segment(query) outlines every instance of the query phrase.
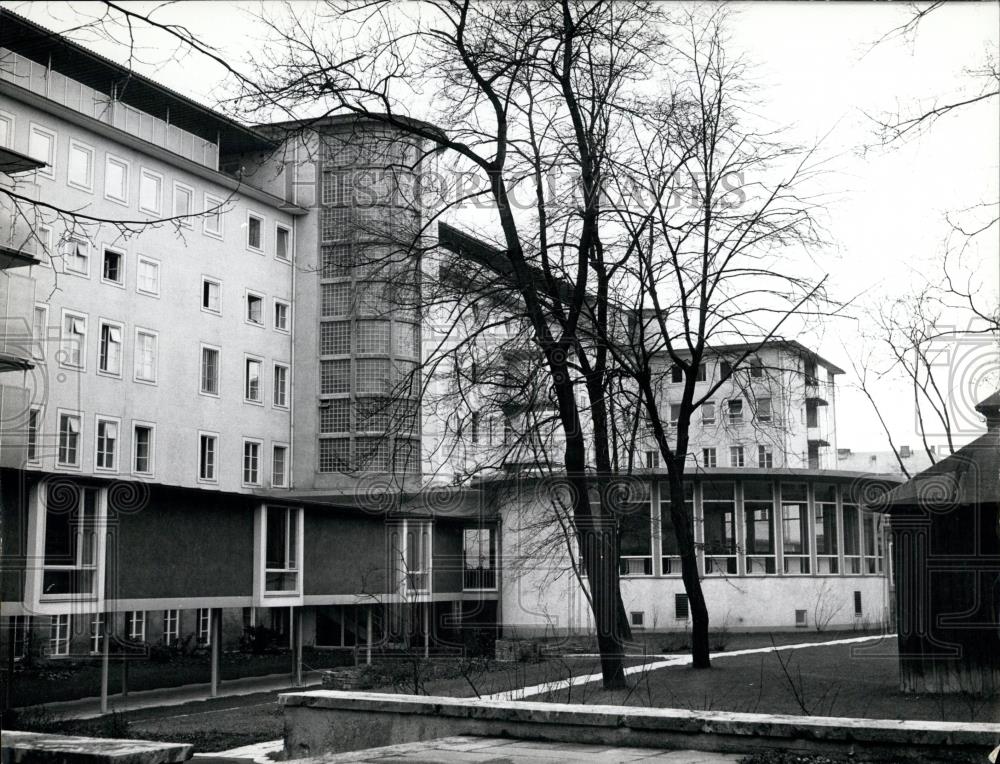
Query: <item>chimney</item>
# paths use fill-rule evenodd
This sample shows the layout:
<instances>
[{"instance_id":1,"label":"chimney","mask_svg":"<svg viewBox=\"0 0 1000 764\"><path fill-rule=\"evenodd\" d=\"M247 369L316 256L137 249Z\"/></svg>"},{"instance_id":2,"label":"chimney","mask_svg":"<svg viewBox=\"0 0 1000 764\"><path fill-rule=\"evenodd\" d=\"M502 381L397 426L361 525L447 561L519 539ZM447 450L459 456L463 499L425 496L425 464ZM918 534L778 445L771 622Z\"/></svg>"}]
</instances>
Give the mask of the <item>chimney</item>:
<instances>
[{"instance_id":1,"label":"chimney","mask_svg":"<svg viewBox=\"0 0 1000 764\"><path fill-rule=\"evenodd\" d=\"M979 403L975 406L976 410L986 418L987 427L987 431L991 433L1000 432L1000 390Z\"/></svg>"}]
</instances>

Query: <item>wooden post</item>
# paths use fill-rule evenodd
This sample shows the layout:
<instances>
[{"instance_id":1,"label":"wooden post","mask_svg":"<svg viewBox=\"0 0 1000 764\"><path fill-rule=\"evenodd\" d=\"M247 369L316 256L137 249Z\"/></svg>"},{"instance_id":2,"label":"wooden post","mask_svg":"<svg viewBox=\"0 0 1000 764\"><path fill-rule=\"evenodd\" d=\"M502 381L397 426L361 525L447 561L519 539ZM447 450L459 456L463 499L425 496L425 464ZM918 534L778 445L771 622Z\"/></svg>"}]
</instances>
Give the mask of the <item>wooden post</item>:
<instances>
[{"instance_id":1,"label":"wooden post","mask_svg":"<svg viewBox=\"0 0 1000 764\"><path fill-rule=\"evenodd\" d=\"M219 688L220 678L221 640L221 618L222 612L220 608L210 608L210 628L209 632L210 646L211 674L210 697L217 697Z\"/></svg>"},{"instance_id":2,"label":"wooden post","mask_svg":"<svg viewBox=\"0 0 1000 764\"><path fill-rule=\"evenodd\" d=\"M102 629L102 647L100 711L102 715L108 713L109 708L108 704L109 684L110 662L110 622L114 615L113 613L105 613L103 618Z\"/></svg>"},{"instance_id":3,"label":"wooden post","mask_svg":"<svg viewBox=\"0 0 1000 764\"><path fill-rule=\"evenodd\" d=\"M373 623L372 608L370 605L367 609L366 638L366 665L371 665L372 653L373 629Z\"/></svg>"},{"instance_id":4,"label":"wooden post","mask_svg":"<svg viewBox=\"0 0 1000 764\"><path fill-rule=\"evenodd\" d=\"M292 658L293 662L292 671L292 682L294 687L299 687L303 686L302 665L303 641L302 624L302 607L291 607L291 620L293 635L293 641Z\"/></svg>"}]
</instances>

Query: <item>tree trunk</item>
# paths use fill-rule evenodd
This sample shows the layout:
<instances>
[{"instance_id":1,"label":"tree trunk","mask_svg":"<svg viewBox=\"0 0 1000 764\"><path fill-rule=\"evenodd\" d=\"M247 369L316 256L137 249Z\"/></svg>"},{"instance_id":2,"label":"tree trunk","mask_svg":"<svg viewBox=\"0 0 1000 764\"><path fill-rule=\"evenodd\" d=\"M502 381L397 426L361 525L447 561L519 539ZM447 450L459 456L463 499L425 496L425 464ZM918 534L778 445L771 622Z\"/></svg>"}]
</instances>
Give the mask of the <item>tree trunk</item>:
<instances>
[{"instance_id":1,"label":"tree trunk","mask_svg":"<svg viewBox=\"0 0 1000 764\"><path fill-rule=\"evenodd\" d=\"M676 469L670 469L668 477L670 492L670 510L681 557L682 578L687 595L692 624L692 664L694 668L711 668L709 642L709 616L698 572L696 551L693 536L693 529L685 508L685 500L682 474L677 474Z\"/></svg>"}]
</instances>

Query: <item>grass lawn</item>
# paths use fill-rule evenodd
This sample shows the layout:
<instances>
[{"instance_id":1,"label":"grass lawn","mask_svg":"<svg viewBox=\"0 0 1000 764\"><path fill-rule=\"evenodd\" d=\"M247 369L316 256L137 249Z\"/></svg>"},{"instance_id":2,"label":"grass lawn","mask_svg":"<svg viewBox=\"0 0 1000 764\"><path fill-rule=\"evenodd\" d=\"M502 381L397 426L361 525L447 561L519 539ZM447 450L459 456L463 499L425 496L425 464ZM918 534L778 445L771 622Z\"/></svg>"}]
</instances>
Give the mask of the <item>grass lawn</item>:
<instances>
[{"instance_id":1,"label":"grass lawn","mask_svg":"<svg viewBox=\"0 0 1000 764\"><path fill-rule=\"evenodd\" d=\"M895 638L849 645L823 646L729 657L716 656L710 670L696 670L689 667L670 667L630 677L630 690L604 691L597 683L538 696L538 700L565 702L747 712L861 717L865 718L995 722L1000 721L1000 697L978 698L962 695L937 696L904 694L898 691L898 670ZM837 637L826 633L822 642Z\"/></svg>"}]
</instances>

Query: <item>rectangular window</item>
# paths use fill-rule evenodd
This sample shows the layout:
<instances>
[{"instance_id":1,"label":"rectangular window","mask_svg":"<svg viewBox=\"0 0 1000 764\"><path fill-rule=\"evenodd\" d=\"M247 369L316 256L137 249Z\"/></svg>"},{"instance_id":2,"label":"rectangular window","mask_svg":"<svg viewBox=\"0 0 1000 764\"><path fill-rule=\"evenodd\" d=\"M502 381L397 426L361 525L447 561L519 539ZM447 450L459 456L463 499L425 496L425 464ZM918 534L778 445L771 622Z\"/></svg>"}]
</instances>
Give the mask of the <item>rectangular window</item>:
<instances>
[{"instance_id":1,"label":"rectangular window","mask_svg":"<svg viewBox=\"0 0 1000 764\"><path fill-rule=\"evenodd\" d=\"M7 112L0 112L0 146L10 148L12 144L14 132L14 126L15 120L14 115ZM19 618L17 615L13 618Z\"/></svg>"},{"instance_id":2,"label":"rectangular window","mask_svg":"<svg viewBox=\"0 0 1000 764\"><path fill-rule=\"evenodd\" d=\"M169 646L174 644L179 638L179 611L176 609L163 610L163 642Z\"/></svg>"},{"instance_id":3,"label":"rectangular window","mask_svg":"<svg viewBox=\"0 0 1000 764\"><path fill-rule=\"evenodd\" d=\"M93 191L94 149L70 138L68 158L68 174L67 181L69 185L88 191Z\"/></svg>"},{"instance_id":4,"label":"rectangular window","mask_svg":"<svg viewBox=\"0 0 1000 764\"><path fill-rule=\"evenodd\" d=\"M463 539L463 590L495 590L497 586L496 577L496 533L494 528L464 528Z\"/></svg>"},{"instance_id":5,"label":"rectangular window","mask_svg":"<svg viewBox=\"0 0 1000 764\"><path fill-rule=\"evenodd\" d=\"M118 437L118 422L97 418L96 423L96 436L95 465L96 469L113 471L117 469Z\"/></svg>"},{"instance_id":6,"label":"rectangular window","mask_svg":"<svg viewBox=\"0 0 1000 764\"><path fill-rule=\"evenodd\" d=\"M103 652L104 622L104 613L95 613L91 615L90 628L90 653L95 655Z\"/></svg>"},{"instance_id":7,"label":"rectangular window","mask_svg":"<svg viewBox=\"0 0 1000 764\"><path fill-rule=\"evenodd\" d=\"M732 367L731 363L727 360L721 360L720 363L720 376L722 381L728 380L732 375Z\"/></svg>"},{"instance_id":8,"label":"rectangular window","mask_svg":"<svg viewBox=\"0 0 1000 764\"><path fill-rule=\"evenodd\" d=\"M758 447L758 468L771 468L774 466L773 451L771 447L760 445Z\"/></svg>"},{"instance_id":9,"label":"rectangular window","mask_svg":"<svg viewBox=\"0 0 1000 764\"><path fill-rule=\"evenodd\" d=\"M351 360L338 360L336 361L320 361L320 395L351 392Z\"/></svg>"},{"instance_id":10,"label":"rectangular window","mask_svg":"<svg viewBox=\"0 0 1000 764\"><path fill-rule=\"evenodd\" d=\"M247 223L247 247L252 250L262 252L263 248L262 234L263 230L263 218L248 212Z\"/></svg>"},{"instance_id":11,"label":"rectangular window","mask_svg":"<svg viewBox=\"0 0 1000 764\"><path fill-rule=\"evenodd\" d=\"M264 321L263 316L263 307L264 299L262 295L247 292L246 299L246 322L253 324L263 326Z\"/></svg>"},{"instance_id":12,"label":"rectangular window","mask_svg":"<svg viewBox=\"0 0 1000 764\"><path fill-rule=\"evenodd\" d=\"M202 309L217 314L221 314L221 285L218 281L207 278L203 278L202 283Z\"/></svg>"},{"instance_id":13,"label":"rectangular window","mask_svg":"<svg viewBox=\"0 0 1000 764\"><path fill-rule=\"evenodd\" d=\"M38 174L54 178L54 168L56 156L56 137L55 133L35 124L31 124L29 133L28 156L43 162L48 166L39 169Z\"/></svg>"},{"instance_id":14,"label":"rectangular window","mask_svg":"<svg viewBox=\"0 0 1000 764\"><path fill-rule=\"evenodd\" d=\"M661 570L663 575L679 575L681 571L680 547L671 510L671 500L669 484L665 483L659 483L660 506ZM693 484L686 481L683 485L684 510L689 527L693 534L694 522L694 501Z\"/></svg>"},{"instance_id":15,"label":"rectangular window","mask_svg":"<svg viewBox=\"0 0 1000 764\"><path fill-rule=\"evenodd\" d=\"M44 550L41 598L46 599L63 599L76 595L85 595L89 598L96 595L97 575L100 536L97 523L98 493L97 488L83 488L73 485L62 485L58 493L48 493L45 499Z\"/></svg>"},{"instance_id":16,"label":"rectangular window","mask_svg":"<svg viewBox=\"0 0 1000 764\"><path fill-rule=\"evenodd\" d=\"M40 460L39 445L41 426L41 411L37 408L33 408L28 411L26 458L29 463L36 463Z\"/></svg>"},{"instance_id":17,"label":"rectangular window","mask_svg":"<svg viewBox=\"0 0 1000 764\"><path fill-rule=\"evenodd\" d=\"M105 248L103 256L102 281L122 286L124 277L124 258L123 253L115 250Z\"/></svg>"},{"instance_id":18,"label":"rectangular window","mask_svg":"<svg viewBox=\"0 0 1000 764\"><path fill-rule=\"evenodd\" d=\"M208 608L197 608L196 625L196 640L198 645L207 646L211 644L211 610Z\"/></svg>"},{"instance_id":19,"label":"rectangular window","mask_svg":"<svg viewBox=\"0 0 1000 764\"><path fill-rule=\"evenodd\" d=\"M707 468L713 468L717 467L717 455L716 448L712 447L713 448L702 448L702 456L703 466Z\"/></svg>"},{"instance_id":20,"label":"rectangular window","mask_svg":"<svg viewBox=\"0 0 1000 764\"><path fill-rule=\"evenodd\" d=\"M32 325L32 357L40 360L46 358L47 330L48 308L44 305L35 305L33 310Z\"/></svg>"},{"instance_id":21,"label":"rectangular window","mask_svg":"<svg viewBox=\"0 0 1000 764\"><path fill-rule=\"evenodd\" d=\"M260 441L256 441L244 439L243 444L243 484L250 486L259 485L260 481L260 457L261 445Z\"/></svg>"},{"instance_id":22,"label":"rectangular window","mask_svg":"<svg viewBox=\"0 0 1000 764\"><path fill-rule=\"evenodd\" d=\"M33 249L35 255L40 261L39 265L43 267L51 267L51 260L53 252L52 247L52 228L47 225L36 225L34 228L33 237L25 244L29 251Z\"/></svg>"},{"instance_id":23,"label":"rectangular window","mask_svg":"<svg viewBox=\"0 0 1000 764\"><path fill-rule=\"evenodd\" d=\"M702 485L705 562L705 575L720 574L736 575L737 571L735 507L734 483L730 482L707 482Z\"/></svg>"},{"instance_id":24,"label":"rectangular window","mask_svg":"<svg viewBox=\"0 0 1000 764\"><path fill-rule=\"evenodd\" d=\"M795 624L796 628L807 628L807 611L802 609L795 609Z\"/></svg>"},{"instance_id":25,"label":"rectangular window","mask_svg":"<svg viewBox=\"0 0 1000 764\"><path fill-rule=\"evenodd\" d=\"M675 620L688 620L689 616L689 603L687 594L679 593L675 593L675 597L674 601L675 607L675 612L674 616Z\"/></svg>"},{"instance_id":26,"label":"rectangular window","mask_svg":"<svg viewBox=\"0 0 1000 764\"><path fill-rule=\"evenodd\" d=\"M654 449L644 451L645 461L645 467L649 469L654 469L660 467L660 455L659 450Z\"/></svg>"},{"instance_id":27,"label":"rectangular window","mask_svg":"<svg viewBox=\"0 0 1000 764\"><path fill-rule=\"evenodd\" d=\"M702 425L708 425L715 424L716 420L716 404L712 401L707 401L702 404Z\"/></svg>"},{"instance_id":28,"label":"rectangular window","mask_svg":"<svg viewBox=\"0 0 1000 764\"><path fill-rule=\"evenodd\" d=\"M124 204L128 204L129 164L123 160L108 154L106 158L105 177L105 198Z\"/></svg>"},{"instance_id":29,"label":"rectangular window","mask_svg":"<svg viewBox=\"0 0 1000 764\"><path fill-rule=\"evenodd\" d=\"M146 330L137 329L134 356L135 367L134 376L136 381L156 383L157 363L156 354L157 338L156 334Z\"/></svg>"},{"instance_id":30,"label":"rectangular window","mask_svg":"<svg viewBox=\"0 0 1000 764\"><path fill-rule=\"evenodd\" d=\"M222 238L223 229L222 226L222 208L224 204L224 200L220 198L206 194L204 198L205 215L203 221L203 230L205 234L213 237Z\"/></svg>"},{"instance_id":31,"label":"rectangular window","mask_svg":"<svg viewBox=\"0 0 1000 764\"><path fill-rule=\"evenodd\" d=\"M12 645L15 658L22 658L26 657L29 651L31 628L31 616L12 616L10 622L10 626L12 633ZM0 117L0 126L2 126L2 117ZM0 145L4 145L1 141Z\"/></svg>"},{"instance_id":32,"label":"rectangular window","mask_svg":"<svg viewBox=\"0 0 1000 764\"><path fill-rule=\"evenodd\" d=\"M758 357L750 360L750 376L753 378L763 378L763 363Z\"/></svg>"},{"instance_id":33,"label":"rectangular window","mask_svg":"<svg viewBox=\"0 0 1000 764\"><path fill-rule=\"evenodd\" d=\"M105 374L121 376L122 342L122 331L121 326L101 321L100 327L99 371Z\"/></svg>"},{"instance_id":34,"label":"rectangular window","mask_svg":"<svg viewBox=\"0 0 1000 764\"><path fill-rule=\"evenodd\" d=\"M318 472L325 473L345 472L350 469L350 440L345 438L339 439L325 439L319 439Z\"/></svg>"},{"instance_id":35,"label":"rectangular window","mask_svg":"<svg viewBox=\"0 0 1000 764\"><path fill-rule=\"evenodd\" d=\"M757 406L757 420L761 422L770 422L772 418L772 402L770 398L758 398L756 402Z\"/></svg>"},{"instance_id":36,"label":"rectangular window","mask_svg":"<svg viewBox=\"0 0 1000 764\"><path fill-rule=\"evenodd\" d=\"M245 361L245 400L252 402L262 402L261 391L261 376L262 362L256 359L248 358Z\"/></svg>"},{"instance_id":37,"label":"rectangular window","mask_svg":"<svg viewBox=\"0 0 1000 764\"><path fill-rule=\"evenodd\" d=\"M208 434L200 434L199 441L199 479L203 481L216 482L216 466L217 436Z\"/></svg>"},{"instance_id":38,"label":"rectangular window","mask_svg":"<svg viewBox=\"0 0 1000 764\"><path fill-rule=\"evenodd\" d=\"M173 216L178 219L179 224L188 227L192 227L191 217L193 210L193 190L189 187L175 182L173 188Z\"/></svg>"},{"instance_id":39,"label":"rectangular window","mask_svg":"<svg viewBox=\"0 0 1000 764\"><path fill-rule=\"evenodd\" d=\"M633 628L644 628L644 611L630 611L630 623Z\"/></svg>"},{"instance_id":40,"label":"rectangular window","mask_svg":"<svg viewBox=\"0 0 1000 764\"><path fill-rule=\"evenodd\" d=\"M149 475L153 473L153 436L154 428L150 425L143 425L135 424L133 431L133 473Z\"/></svg>"},{"instance_id":41,"label":"rectangular window","mask_svg":"<svg viewBox=\"0 0 1000 764\"><path fill-rule=\"evenodd\" d=\"M350 321L325 321L320 324L320 355L345 355L350 353L351 341Z\"/></svg>"},{"instance_id":42,"label":"rectangular window","mask_svg":"<svg viewBox=\"0 0 1000 764\"><path fill-rule=\"evenodd\" d=\"M201 382L200 391L202 393L215 396L219 394L220 353L219 349L205 346L201 347L201 367L200 376Z\"/></svg>"},{"instance_id":43,"label":"rectangular window","mask_svg":"<svg viewBox=\"0 0 1000 764\"><path fill-rule=\"evenodd\" d=\"M290 261L290 231L287 227L280 225L276 225L276 248L275 255L277 259L285 261Z\"/></svg>"},{"instance_id":44,"label":"rectangular window","mask_svg":"<svg viewBox=\"0 0 1000 764\"><path fill-rule=\"evenodd\" d=\"M624 576L632 576L653 575L652 530L652 504L650 495L641 493L625 503L617 513L618 526L620 574Z\"/></svg>"},{"instance_id":45,"label":"rectangular window","mask_svg":"<svg viewBox=\"0 0 1000 764\"><path fill-rule=\"evenodd\" d=\"M264 510L265 591L269 593L298 591L299 549L299 528L301 512L299 509L267 506Z\"/></svg>"},{"instance_id":46,"label":"rectangular window","mask_svg":"<svg viewBox=\"0 0 1000 764\"><path fill-rule=\"evenodd\" d=\"M60 249L65 271L89 277L90 247L90 241L78 235L66 235L61 242Z\"/></svg>"},{"instance_id":47,"label":"rectangular window","mask_svg":"<svg viewBox=\"0 0 1000 764\"><path fill-rule=\"evenodd\" d=\"M72 414L59 414L58 448L57 461L60 466L71 466L80 467L79 454L80 424L80 416Z\"/></svg>"},{"instance_id":48,"label":"rectangular window","mask_svg":"<svg viewBox=\"0 0 1000 764\"><path fill-rule=\"evenodd\" d=\"M287 487L287 456L288 450L287 446L281 445L274 445L272 452L272 470L271 483L273 487L282 488Z\"/></svg>"},{"instance_id":49,"label":"rectangular window","mask_svg":"<svg viewBox=\"0 0 1000 764\"><path fill-rule=\"evenodd\" d=\"M402 557L405 564L405 570L408 589L412 591L425 591L429 589L431 569L431 524L427 522L415 522L409 521L406 526L405 541L405 553Z\"/></svg>"},{"instance_id":50,"label":"rectangular window","mask_svg":"<svg viewBox=\"0 0 1000 764\"><path fill-rule=\"evenodd\" d=\"M853 594L854 609L854 613L855 617L860 617L863 615L862 600L862 596L861 591L855 590Z\"/></svg>"},{"instance_id":51,"label":"rectangular window","mask_svg":"<svg viewBox=\"0 0 1000 764\"><path fill-rule=\"evenodd\" d=\"M837 490L834 484L816 483L814 489L814 531L817 567L817 574L835 574L839 571L838 558L838 531L836 497Z\"/></svg>"},{"instance_id":52,"label":"rectangular window","mask_svg":"<svg viewBox=\"0 0 1000 764\"><path fill-rule=\"evenodd\" d=\"M675 427L678 425L679 418L681 410L681 404L670 404L670 420L669 422L670 426Z\"/></svg>"},{"instance_id":53,"label":"rectangular window","mask_svg":"<svg viewBox=\"0 0 1000 764\"><path fill-rule=\"evenodd\" d=\"M747 574L774 574L776 570L776 549L774 519L774 492L772 483L760 481L744 481L744 492L745 561Z\"/></svg>"},{"instance_id":54,"label":"rectangular window","mask_svg":"<svg viewBox=\"0 0 1000 764\"><path fill-rule=\"evenodd\" d=\"M743 446L730 446L730 466L735 467L745 467L745 452Z\"/></svg>"},{"instance_id":55,"label":"rectangular window","mask_svg":"<svg viewBox=\"0 0 1000 764\"><path fill-rule=\"evenodd\" d=\"M671 367L671 384L678 384L682 382L684 377L683 370L681 366L677 364L673 364Z\"/></svg>"},{"instance_id":56,"label":"rectangular window","mask_svg":"<svg viewBox=\"0 0 1000 764\"><path fill-rule=\"evenodd\" d=\"M288 367L281 364L275 364L273 368L273 379L272 402L275 407L284 408L288 406L287 393L287 387Z\"/></svg>"},{"instance_id":57,"label":"rectangular window","mask_svg":"<svg viewBox=\"0 0 1000 764\"><path fill-rule=\"evenodd\" d=\"M856 575L861 573L860 519L859 507L855 504L847 502L845 497L842 510L843 526L843 545L845 564L845 573Z\"/></svg>"},{"instance_id":58,"label":"rectangular window","mask_svg":"<svg viewBox=\"0 0 1000 764\"><path fill-rule=\"evenodd\" d=\"M52 657L60 657L69 655L70 634L70 614L50 615L49 641L48 644L48 655Z\"/></svg>"},{"instance_id":59,"label":"rectangular window","mask_svg":"<svg viewBox=\"0 0 1000 764\"><path fill-rule=\"evenodd\" d=\"M84 369L86 364L86 350L87 318L83 315L64 312L63 319L62 354L60 365L71 368Z\"/></svg>"},{"instance_id":60,"label":"rectangular window","mask_svg":"<svg viewBox=\"0 0 1000 764\"><path fill-rule=\"evenodd\" d=\"M144 168L140 171L139 202L139 210L157 216L161 214L163 177L157 173Z\"/></svg>"},{"instance_id":61,"label":"rectangular window","mask_svg":"<svg viewBox=\"0 0 1000 764\"><path fill-rule=\"evenodd\" d=\"M743 422L743 403L742 399L732 399L727 401L729 424L739 424Z\"/></svg>"},{"instance_id":62,"label":"rectangular window","mask_svg":"<svg viewBox=\"0 0 1000 764\"><path fill-rule=\"evenodd\" d=\"M784 560L784 572L792 574L808 574L810 570L808 516L807 485L799 483L781 484L782 541Z\"/></svg>"},{"instance_id":63,"label":"rectangular window","mask_svg":"<svg viewBox=\"0 0 1000 764\"><path fill-rule=\"evenodd\" d=\"M288 303L275 299L274 304L274 330L285 332L289 331L288 320L289 307Z\"/></svg>"},{"instance_id":64,"label":"rectangular window","mask_svg":"<svg viewBox=\"0 0 1000 764\"><path fill-rule=\"evenodd\" d=\"M146 634L146 615L145 611L126 611L126 624L125 629L127 640L134 642L144 642Z\"/></svg>"},{"instance_id":65,"label":"rectangular window","mask_svg":"<svg viewBox=\"0 0 1000 764\"><path fill-rule=\"evenodd\" d=\"M158 296L160 292L160 279L159 270L160 266L158 261L144 256L139 256L137 263L137 292L153 296Z\"/></svg>"}]
</instances>

